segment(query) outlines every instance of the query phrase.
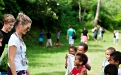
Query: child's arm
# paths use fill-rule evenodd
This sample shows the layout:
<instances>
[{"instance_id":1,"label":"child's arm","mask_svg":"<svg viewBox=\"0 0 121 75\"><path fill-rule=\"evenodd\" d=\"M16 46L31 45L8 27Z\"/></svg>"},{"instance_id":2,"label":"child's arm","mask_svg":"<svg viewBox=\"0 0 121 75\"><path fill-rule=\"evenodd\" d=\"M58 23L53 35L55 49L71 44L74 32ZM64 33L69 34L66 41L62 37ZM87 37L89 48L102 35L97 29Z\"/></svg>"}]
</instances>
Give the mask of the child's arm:
<instances>
[{"instance_id":1,"label":"child's arm","mask_svg":"<svg viewBox=\"0 0 121 75\"><path fill-rule=\"evenodd\" d=\"M88 64L86 64L85 67L86 68L89 70L91 70L91 66Z\"/></svg>"},{"instance_id":2,"label":"child's arm","mask_svg":"<svg viewBox=\"0 0 121 75\"><path fill-rule=\"evenodd\" d=\"M86 68L83 68L80 74L78 75L87 75L87 71Z\"/></svg>"},{"instance_id":3,"label":"child's arm","mask_svg":"<svg viewBox=\"0 0 121 75\"><path fill-rule=\"evenodd\" d=\"M66 58L65 65L66 70L67 68L67 61L68 55L66 53L65 60Z\"/></svg>"}]
</instances>

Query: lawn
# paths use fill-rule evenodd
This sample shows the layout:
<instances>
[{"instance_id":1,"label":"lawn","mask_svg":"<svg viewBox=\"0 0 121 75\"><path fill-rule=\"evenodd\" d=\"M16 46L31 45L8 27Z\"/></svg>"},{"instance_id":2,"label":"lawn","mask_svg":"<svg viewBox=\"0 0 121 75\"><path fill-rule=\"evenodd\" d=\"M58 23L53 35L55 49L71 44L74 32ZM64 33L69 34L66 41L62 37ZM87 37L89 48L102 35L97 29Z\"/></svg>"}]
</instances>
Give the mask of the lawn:
<instances>
[{"instance_id":1,"label":"lawn","mask_svg":"<svg viewBox=\"0 0 121 75\"><path fill-rule=\"evenodd\" d=\"M41 47L39 46L34 45L30 47L29 45L27 52L27 56L29 60L29 69L31 73L31 75L65 75L65 72L66 70L64 66L65 66L65 54L68 53L68 42L65 38L65 35L61 36L61 43L64 45L60 47L53 46L52 48L45 48L45 45ZM94 42L92 38L92 34L91 32L90 37L88 44L89 48L87 52L86 53L90 59L91 61L91 69L92 70L88 71L88 75L101 75L101 67L102 63L105 58L105 50L109 47L113 47L117 49L115 50L119 50L120 49L120 45L114 45L113 42L113 34L111 33L106 33L104 36L104 38L105 42ZM75 40L75 44L73 44L77 47L80 42L80 39L79 38ZM54 42L57 39L53 39ZM46 42L45 40L44 44Z\"/></svg>"}]
</instances>

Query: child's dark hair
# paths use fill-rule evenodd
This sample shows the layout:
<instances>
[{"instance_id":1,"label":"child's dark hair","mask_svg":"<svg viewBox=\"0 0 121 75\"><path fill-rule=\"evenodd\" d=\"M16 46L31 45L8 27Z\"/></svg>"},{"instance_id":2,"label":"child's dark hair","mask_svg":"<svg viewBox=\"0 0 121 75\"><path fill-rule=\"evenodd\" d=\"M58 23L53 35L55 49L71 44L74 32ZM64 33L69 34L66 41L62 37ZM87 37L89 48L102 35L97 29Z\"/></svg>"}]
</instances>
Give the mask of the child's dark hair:
<instances>
[{"instance_id":1,"label":"child's dark hair","mask_svg":"<svg viewBox=\"0 0 121 75\"><path fill-rule=\"evenodd\" d=\"M84 65L87 63L88 59L87 55L82 53L77 53L76 56L79 56L79 61L82 62L80 61L84 62L81 64Z\"/></svg>"},{"instance_id":2,"label":"child's dark hair","mask_svg":"<svg viewBox=\"0 0 121 75\"><path fill-rule=\"evenodd\" d=\"M107 50L111 50L113 52L117 51L116 50L114 47L111 47L107 48Z\"/></svg>"},{"instance_id":3,"label":"child's dark hair","mask_svg":"<svg viewBox=\"0 0 121 75\"><path fill-rule=\"evenodd\" d=\"M2 40L4 36L3 35L1 31L0 32L0 40L2 37Z\"/></svg>"},{"instance_id":4,"label":"child's dark hair","mask_svg":"<svg viewBox=\"0 0 121 75\"><path fill-rule=\"evenodd\" d=\"M70 46L68 50L70 50L70 48L74 49L75 53L77 50L78 49L74 46Z\"/></svg>"},{"instance_id":5,"label":"child's dark hair","mask_svg":"<svg viewBox=\"0 0 121 75\"><path fill-rule=\"evenodd\" d=\"M121 64L121 52L117 51L114 52L110 54L112 55L109 56L113 57L113 58L115 62L118 61L119 61L119 64Z\"/></svg>"},{"instance_id":6,"label":"child's dark hair","mask_svg":"<svg viewBox=\"0 0 121 75\"><path fill-rule=\"evenodd\" d=\"M105 74L108 75L118 75L118 69L116 65L112 64L109 64L105 67L104 72Z\"/></svg>"},{"instance_id":7,"label":"child's dark hair","mask_svg":"<svg viewBox=\"0 0 121 75\"><path fill-rule=\"evenodd\" d=\"M89 50L88 49L88 45L84 43L82 43L78 46L83 46L85 51Z\"/></svg>"}]
</instances>

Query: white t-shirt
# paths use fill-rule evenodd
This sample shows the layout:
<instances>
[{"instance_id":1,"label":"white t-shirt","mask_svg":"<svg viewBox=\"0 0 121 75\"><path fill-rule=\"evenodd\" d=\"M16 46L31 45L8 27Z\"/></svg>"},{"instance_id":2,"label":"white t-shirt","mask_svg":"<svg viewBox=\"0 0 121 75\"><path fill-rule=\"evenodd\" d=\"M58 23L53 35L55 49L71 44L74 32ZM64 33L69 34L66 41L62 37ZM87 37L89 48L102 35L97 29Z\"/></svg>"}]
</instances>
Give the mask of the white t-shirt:
<instances>
[{"instance_id":1,"label":"white t-shirt","mask_svg":"<svg viewBox=\"0 0 121 75\"><path fill-rule=\"evenodd\" d=\"M121 75L121 69L118 69L118 75Z\"/></svg>"},{"instance_id":2,"label":"white t-shirt","mask_svg":"<svg viewBox=\"0 0 121 75\"><path fill-rule=\"evenodd\" d=\"M75 56L71 54L67 54L68 59L67 57L67 64L68 62L66 71L65 75L67 75L71 72L74 67L74 64Z\"/></svg>"},{"instance_id":3,"label":"white t-shirt","mask_svg":"<svg viewBox=\"0 0 121 75\"><path fill-rule=\"evenodd\" d=\"M16 71L21 70L27 70L28 69L28 65L24 66L23 66L21 61L24 57L25 59L26 51L26 45L23 45L20 41L17 35L14 34L16 33L12 34L9 40L8 44L8 48L11 46L13 46L13 45L17 47L16 55L15 56L14 60ZM9 49L8 49L8 53L9 53Z\"/></svg>"},{"instance_id":4,"label":"white t-shirt","mask_svg":"<svg viewBox=\"0 0 121 75\"><path fill-rule=\"evenodd\" d=\"M119 39L119 33L117 32L115 33L116 39Z\"/></svg>"}]
</instances>

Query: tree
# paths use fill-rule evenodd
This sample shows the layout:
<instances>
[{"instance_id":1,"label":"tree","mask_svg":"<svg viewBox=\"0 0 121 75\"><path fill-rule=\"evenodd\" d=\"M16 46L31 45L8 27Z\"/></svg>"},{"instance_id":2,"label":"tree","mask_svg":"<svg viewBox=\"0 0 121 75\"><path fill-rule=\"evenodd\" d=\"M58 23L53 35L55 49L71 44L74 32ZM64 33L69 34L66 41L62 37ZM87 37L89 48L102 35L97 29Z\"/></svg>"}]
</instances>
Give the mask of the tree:
<instances>
[{"instance_id":1,"label":"tree","mask_svg":"<svg viewBox=\"0 0 121 75\"><path fill-rule=\"evenodd\" d=\"M84 7L85 5L84 11L82 17L82 21L84 21L86 11L87 7L87 5L88 1L86 0L84 0Z\"/></svg>"},{"instance_id":2,"label":"tree","mask_svg":"<svg viewBox=\"0 0 121 75\"><path fill-rule=\"evenodd\" d=\"M96 15L94 20L94 24L92 25L96 26L97 24L100 11L100 8L101 0L98 0L97 8Z\"/></svg>"},{"instance_id":3,"label":"tree","mask_svg":"<svg viewBox=\"0 0 121 75\"><path fill-rule=\"evenodd\" d=\"M79 24L81 21L81 9L80 0L78 0L79 12Z\"/></svg>"},{"instance_id":4,"label":"tree","mask_svg":"<svg viewBox=\"0 0 121 75\"><path fill-rule=\"evenodd\" d=\"M5 5L3 0L0 0L0 17L1 21L0 19L0 24L2 24L2 19L3 13L1 12L5 9ZM0 25L0 29L2 26L3 25Z\"/></svg>"}]
</instances>

